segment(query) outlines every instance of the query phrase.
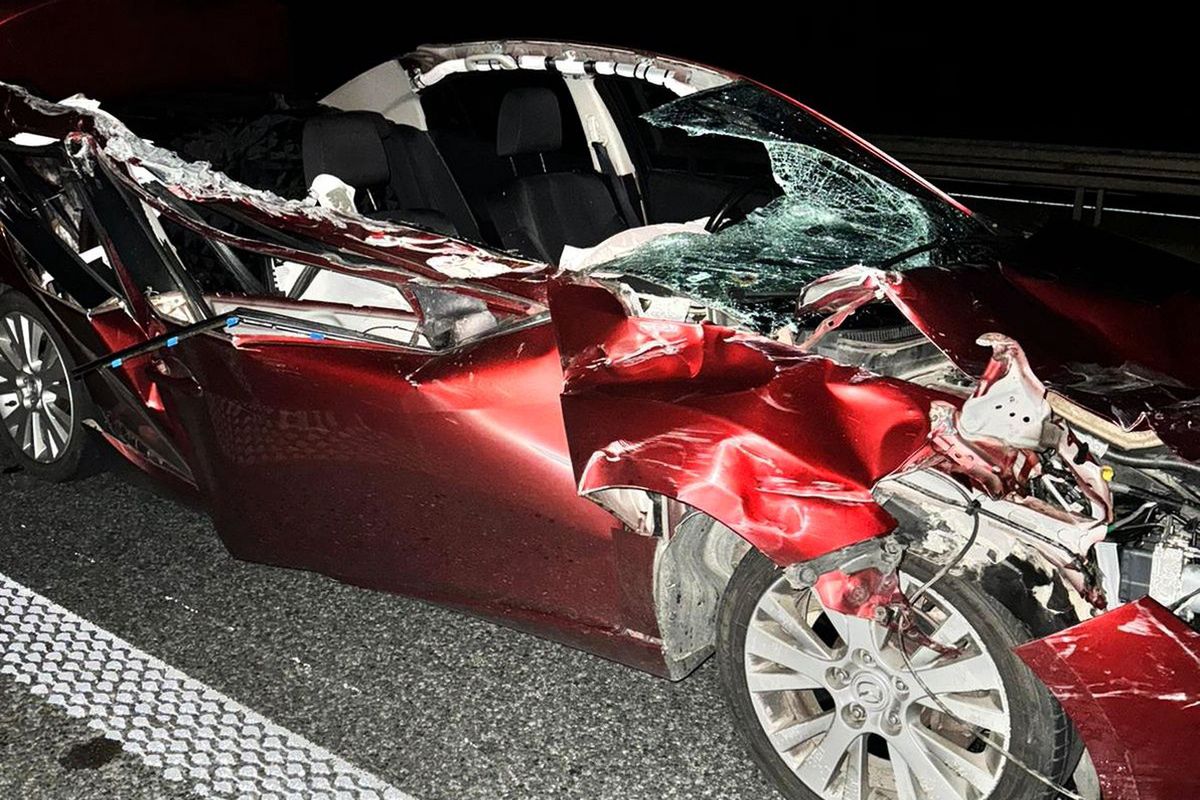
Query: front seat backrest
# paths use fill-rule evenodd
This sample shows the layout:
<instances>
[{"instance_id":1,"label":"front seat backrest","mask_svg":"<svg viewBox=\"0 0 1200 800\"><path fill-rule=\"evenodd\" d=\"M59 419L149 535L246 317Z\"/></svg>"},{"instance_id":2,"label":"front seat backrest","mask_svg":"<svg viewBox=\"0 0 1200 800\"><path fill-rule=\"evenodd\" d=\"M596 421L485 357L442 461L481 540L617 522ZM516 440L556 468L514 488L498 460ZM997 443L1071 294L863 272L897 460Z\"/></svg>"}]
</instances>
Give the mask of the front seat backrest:
<instances>
[{"instance_id":1,"label":"front seat backrest","mask_svg":"<svg viewBox=\"0 0 1200 800\"><path fill-rule=\"evenodd\" d=\"M563 142L562 115L556 95L548 88L520 88L509 91L502 100L497 123L497 155L510 158L516 175L489 204L492 218L504 246L532 257L556 264L565 245L586 247L594 245L626 228L605 180L595 172L546 172L545 156L561 151ZM522 163L533 159L517 159L537 155L536 164ZM533 174L521 175L528 168Z\"/></svg>"},{"instance_id":2,"label":"front seat backrest","mask_svg":"<svg viewBox=\"0 0 1200 800\"><path fill-rule=\"evenodd\" d=\"M528 154L541 154L560 151L563 139L561 110L554 92L545 88L517 88L509 91L502 100L498 116L496 149L499 156L510 157Z\"/></svg>"},{"instance_id":3,"label":"front seat backrest","mask_svg":"<svg viewBox=\"0 0 1200 800\"><path fill-rule=\"evenodd\" d=\"M359 212L370 218L413 224L451 236L462 234L478 239L478 228L453 179L427 133L407 126L394 125L375 112L353 111L312 118L305 123L302 141L302 153L308 186L320 174L331 174L357 190L356 202Z\"/></svg>"},{"instance_id":4,"label":"front seat backrest","mask_svg":"<svg viewBox=\"0 0 1200 800\"><path fill-rule=\"evenodd\" d=\"M367 212L383 210L383 193L392 176L382 138L386 123L381 116L372 112L347 112L332 115L313 117L305 123L302 136L302 154L307 185L311 186L314 179L321 174L330 174L358 190L358 207ZM363 192L369 194L368 198L362 198Z\"/></svg>"},{"instance_id":5,"label":"front seat backrest","mask_svg":"<svg viewBox=\"0 0 1200 800\"><path fill-rule=\"evenodd\" d=\"M475 241L480 241L480 232L474 216L449 168L428 132L405 125L394 125L384 142L392 175L392 190L402 208L411 209L427 209L444 216L457 234Z\"/></svg>"}]
</instances>

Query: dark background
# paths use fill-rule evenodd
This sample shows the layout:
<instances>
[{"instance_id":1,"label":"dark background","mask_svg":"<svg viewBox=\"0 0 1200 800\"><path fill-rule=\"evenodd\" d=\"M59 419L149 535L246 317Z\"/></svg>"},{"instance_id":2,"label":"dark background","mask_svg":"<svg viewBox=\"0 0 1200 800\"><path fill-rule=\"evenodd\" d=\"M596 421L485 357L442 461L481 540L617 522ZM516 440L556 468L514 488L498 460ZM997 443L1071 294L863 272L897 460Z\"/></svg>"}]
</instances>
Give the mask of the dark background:
<instances>
[{"instance_id":1,"label":"dark background","mask_svg":"<svg viewBox=\"0 0 1200 800\"><path fill-rule=\"evenodd\" d=\"M53 96L82 91L108 100L128 91L253 87L256 82L310 96L331 89L350 76L421 43L510 37L568 39L649 49L734 70L774 86L865 134L912 134L1192 152L1200 150L1196 126L1198 38L1186 14L1152 4L1087 5L959 4L950 6L736 2L653 4L513 4L481 10L473 3L287 2L283 0L20 0L0 3L0 79L31 85Z\"/></svg>"},{"instance_id":2,"label":"dark background","mask_svg":"<svg viewBox=\"0 0 1200 800\"><path fill-rule=\"evenodd\" d=\"M139 130L130 108L211 109L202 93L275 92L300 105L315 100L360 72L422 44L512 38L604 43L663 53L732 70L780 89L865 136L975 210L1010 228L1029 231L1055 220L1079 223L1158 247L1200 263L1200 137L1197 133L1200 36L1187 13L1157 3L889 5L866 3L756 2L583 4L488 6L439 0L388 4L358 0L0 0L0 79L26 86L53 100L78 92L100 99Z\"/></svg>"},{"instance_id":3,"label":"dark background","mask_svg":"<svg viewBox=\"0 0 1200 800\"><path fill-rule=\"evenodd\" d=\"M586 21L585 5L569 15L489 14L489 19L403 21L403 14L375 14L382 24L362 27L362 15L351 11L333 18L297 8L293 23L296 41L331 40L340 60L372 66L398 42L402 50L418 39L452 41L509 37L584 40L643 48L725 68L770 84L859 132L948 136L1193 152L1200 149L1197 121L1200 32L1190 42L1170 43L1174 33L1194 26L1145 6L1137 16L1131 3L1117 16L1084 7L1049 16L1045 9L967 3L933 11L849 3L841 11L809 3L718 2L713 4L679 3L673 13L639 11L637 3L593 9L616 20ZM299 63L299 73L319 83L322 65L316 60Z\"/></svg>"}]
</instances>

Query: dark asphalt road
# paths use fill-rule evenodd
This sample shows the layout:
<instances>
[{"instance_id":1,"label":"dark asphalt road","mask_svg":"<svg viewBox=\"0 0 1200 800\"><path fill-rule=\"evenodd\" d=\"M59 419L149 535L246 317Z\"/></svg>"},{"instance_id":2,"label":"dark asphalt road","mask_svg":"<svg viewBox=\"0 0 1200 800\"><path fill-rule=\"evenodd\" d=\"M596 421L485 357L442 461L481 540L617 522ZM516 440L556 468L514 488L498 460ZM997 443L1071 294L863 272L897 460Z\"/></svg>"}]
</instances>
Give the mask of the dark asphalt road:
<instances>
[{"instance_id":1,"label":"dark asphalt road","mask_svg":"<svg viewBox=\"0 0 1200 800\"><path fill-rule=\"evenodd\" d=\"M20 474L0 476L0 572L421 800L476 798L775 798L746 756L727 715L712 662L681 684L670 683L577 651L412 600L349 587L317 575L240 563L229 556L202 514L151 492L121 471L66 485L46 485ZM106 751L83 721L71 719L6 676L0 676L0 798L172 798L187 794L130 755Z\"/></svg>"}]
</instances>

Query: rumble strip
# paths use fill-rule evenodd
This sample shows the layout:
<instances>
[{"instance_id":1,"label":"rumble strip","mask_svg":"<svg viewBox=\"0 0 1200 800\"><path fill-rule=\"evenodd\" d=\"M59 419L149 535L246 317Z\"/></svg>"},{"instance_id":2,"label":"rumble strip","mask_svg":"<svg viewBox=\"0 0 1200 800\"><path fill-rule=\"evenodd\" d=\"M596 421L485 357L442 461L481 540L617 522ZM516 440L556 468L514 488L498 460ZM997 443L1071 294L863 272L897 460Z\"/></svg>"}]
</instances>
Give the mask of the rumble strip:
<instances>
[{"instance_id":1,"label":"rumble strip","mask_svg":"<svg viewBox=\"0 0 1200 800\"><path fill-rule=\"evenodd\" d=\"M170 781L188 781L196 794L209 797L318 798L329 800L413 800L412 797L190 677L0 573L0 675L9 676L73 718L88 718L88 725L116 741Z\"/></svg>"}]
</instances>

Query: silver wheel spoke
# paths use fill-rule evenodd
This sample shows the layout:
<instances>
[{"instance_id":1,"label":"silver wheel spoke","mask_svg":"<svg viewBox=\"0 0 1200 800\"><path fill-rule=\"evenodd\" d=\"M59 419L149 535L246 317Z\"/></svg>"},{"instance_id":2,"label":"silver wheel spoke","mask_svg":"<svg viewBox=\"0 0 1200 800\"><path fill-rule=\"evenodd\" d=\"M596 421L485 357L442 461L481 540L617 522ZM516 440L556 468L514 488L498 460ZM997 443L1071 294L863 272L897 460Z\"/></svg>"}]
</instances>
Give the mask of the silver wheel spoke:
<instances>
[{"instance_id":1,"label":"silver wheel spoke","mask_svg":"<svg viewBox=\"0 0 1200 800\"><path fill-rule=\"evenodd\" d=\"M57 457L61 451L67 440L68 436L67 430L61 422L50 412L49 407L46 407L42 414L44 420L47 442L49 446L53 457Z\"/></svg>"},{"instance_id":2,"label":"silver wheel spoke","mask_svg":"<svg viewBox=\"0 0 1200 800\"><path fill-rule=\"evenodd\" d=\"M42 369L44 361L42 354L43 344L48 344L45 335L44 329L39 325L34 322L24 318L27 322L28 336L29 338L27 348L30 355L30 366L39 371ZM53 350L52 345L49 349Z\"/></svg>"},{"instance_id":3,"label":"silver wheel spoke","mask_svg":"<svg viewBox=\"0 0 1200 800\"><path fill-rule=\"evenodd\" d=\"M971 635L971 627L962 614L952 613L945 621L941 623L930 637L938 644L948 647L954 647L960 640ZM937 660L941 653L929 647L922 647L918 652L912 655L910 660L914 667L925 667Z\"/></svg>"},{"instance_id":4,"label":"silver wheel spoke","mask_svg":"<svg viewBox=\"0 0 1200 800\"><path fill-rule=\"evenodd\" d=\"M834 711L825 713L807 720L788 725L768 735L774 746L781 752L785 752L819 735L827 733L833 724Z\"/></svg>"},{"instance_id":5,"label":"silver wheel spoke","mask_svg":"<svg viewBox=\"0 0 1200 800\"><path fill-rule=\"evenodd\" d=\"M746 676L749 690L753 693L810 690L823 687L823 681L816 677L794 672L756 672L748 671Z\"/></svg>"},{"instance_id":6,"label":"silver wheel spoke","mask_svg":"<svg viewBox=\"0 0 1200 800\"><path fill-rule=\"evenodd\" d=\"M20 442L22 450L32 457L35 457L35 451L34 447L32 413L26 412L21 423Z\"/></svg>"},{"instance_id":7,"label":"silver wheel spoke","mask_svg":"<svg viewBox=\"0 0 1200 800\"><path fill-rule=\"evenodd\" d=\"M970 697L951 694L943 694L937 696L937 701L927 696L917 698L914 702L935 711L942 711L937 702L938 700L960 721L999 733L1006 737L1008 733L1008 714L1002 709L998 708L989 698L979 697Z\"/></svg>"},{"instance_id":8,"label":"silver wheel spoke","mask_svg":"<svg viewBox=\"0 0 1200 800\"><path fill-rule=\"evenodd\" d=\"M971 786L987 786L991 781L992 773L970 758L970 754L942 737L937 732L917 726L915 735L922 743L927 751L945 765L951 773L959 776Z\"/></svg>"},{"instance_id":9,"label":"silver wheel spoke","mask_svg":"<svg viewBox=\"0 0 1200 800\"><path fill-rule=\"evenodd\" d=\"M893 764L898 756L912 776L914 783L920 787L921 795L929 800L961 800L967 796L944 772L912 730L908 729L888 742ZM898 771L894 765L893 771Z\"/></svg>"},{"instance_id":10,"label":"silver wheel spoke","mask_svg":"<svg viewBox=\"0 0 1200 800\"><path fill-rule=\"evenodd\" d=\"M747 632L745 647L747 653L789 668L796 672L818 678L823 674L828 665L826 661L803 651L798 647L758 627L750 627Z\"/></svg>"},{"instance_id":11,"label":"silver wheel spoke","mask_svg":"<svg viewBox=\"0 0 1200 800\"><path fill-rule=\"evenodd\" d=\"M28 415L28 410L19 405L14 408L10 409L5 416L5 420L10 434L17 443L21 444L24 433L25 425Z\"/></svg>"},{"instance_id":12,"label":"silver wheel spoke","mask_svg":"<svg viewBox=\"0 0 1200 800\"><path fill-rule=\"evenodd\" d=\"M844 770L844 780L841 792L842 800L870 800L872 793L869 781L867 764L869 756L866 737L861 737L849 747L845 761Z\"/></svg>"},{"instance_id":13,"label":"silver wheel spoke","mask_svg":"<svg viewBox=\"0 0 1200 800\"><path fill-rule=\"evenodd\" d=\"M920 800L915 777L905 761L904 761L894 743L888 742L890 762L893 773L894 784L897 792L897 800Z\"/></svg>"},{"instance_id":14,"label":"silver wheel spoke","mask_svg":"<svg viewBox=\"0 0 1200 800\"><path fill-rule=\"evenodd\" d=\"M991 660L983 654L961 656L949 662L915 671L922 681L914 688L919 698L929 693L940 695L958 692L985 691L998 691L1002 688L999 674Z\"/></svg>"},{"instance_id":15,"label":"silver wheel spoke","mask_svg":"<svg viewBox=\"0 0 1200 800\"><path fill-rule=\"evenodd\" d=\"M806 621L783 605L775 594L767 594L758 608L780 625L785 632L807 649L817 652L826 659L832 659L833 653Z\"/></svg>"},{"instance_id":16,"label":"silver wheel spoke","mask_svg":"<svg viewBox=\"0 0 1200 800\"><path fill-rule=\"evenodd\" d=\"M15 319L10 316L5 319L6 330L0 333L0 354L16 372L20 372L25 363L22 357L18 343L17 325Z\"/></svg>"},{"instance_id":17,"label":"silver wheel spoke","mask_svg":"<svg viewBox=\"0 0 1200 800\"><path fill-rule=\"evenodd\" d=\"M44 421L43 427L47 449L51 458L57 458L61 450L61 443L53 429L48 423L48 418L43 414Z\"/></svg>"},{"instance_id":18,"label":"silver wheel spoke","mask_svg":"<svg viewBox=\"0 0 1200 800\"><path fill-rule=\"evenodd\" d=\"M30 416L32 431L32 437L33 455L35 460L39 460L43 457L46 450L45 433L42 416L39 412L33 411Z\"/></svg>"},{"instance_id":19,"label":"silver wheel spoke","mask_svg":"<svg viewBox=\"0 0 1200 800\"><path fill-rule=\"evenodd\" d=\"M58 374L61 370L61 363L57 349L47 337L47 346L45 354L40 365L40 370L44 373Z\"/></svg>"},{"instance_id":20,"label":"silver wheel spoke","mask_svg":"<svg viewBox=\"0 0 1200 800\"><path fill-rule=\"evenodd\" d=\"M51 427L60 442L65 443L69 435L69 428L71 421L70 415L51 402L45 405L46 415Z\"/></svg>"},{"instance_id":21,"label":"silver wheel spoke","mask_svg":"<svg viewBox=\"0 0 1200 800\"><path fill-rule=\"evenodd\" d=\"M32 368L35 362L36 355L32 348L31 320L27 316L21 315L19 318L19 334L18 345L25 364Z\"/></svg>"},{"instance_id":22,"label":"silver wheel spoke","mask_svg":"<svg viewBox=\"0 0 1200 800\"><path fill-rule=\"evenodd\" d=\"M847 647L865 649L873 654L878 652L885 632L884 628L872 620L835 611L826 610L826 614L841 639Z\"/></svg>"},{"instance_id":23,"label":"silver wheel spoke","mask_svg":"<svg viewBox=\"0 0 1200 800\"><path fill-rule=\"evenodd\" d=\"M854 743L862 739L862 732L851 728L840 719L836 719L822 740L805 757L798 770L799 777L818 791L825 791L829 786L843 758Z\"/></svg>"}]
</instances>

